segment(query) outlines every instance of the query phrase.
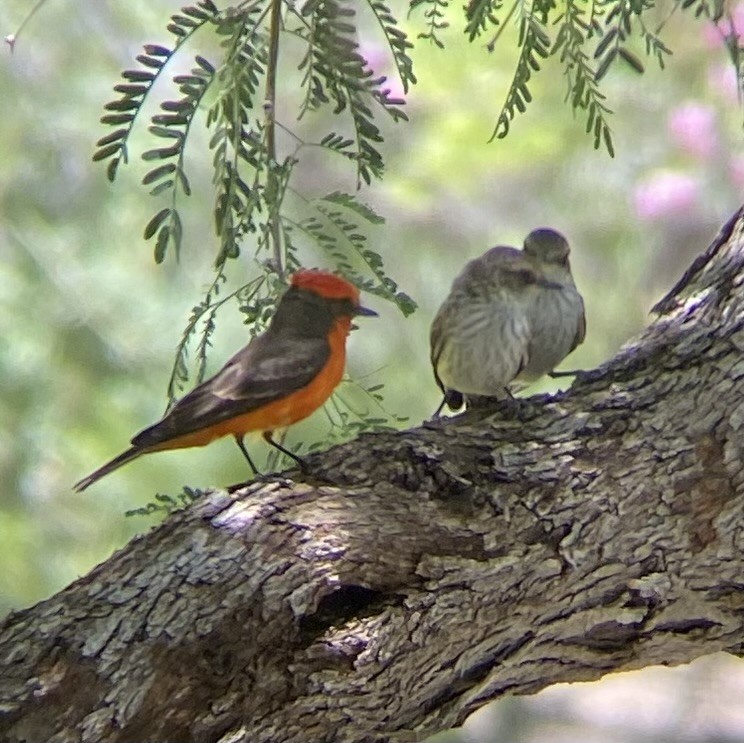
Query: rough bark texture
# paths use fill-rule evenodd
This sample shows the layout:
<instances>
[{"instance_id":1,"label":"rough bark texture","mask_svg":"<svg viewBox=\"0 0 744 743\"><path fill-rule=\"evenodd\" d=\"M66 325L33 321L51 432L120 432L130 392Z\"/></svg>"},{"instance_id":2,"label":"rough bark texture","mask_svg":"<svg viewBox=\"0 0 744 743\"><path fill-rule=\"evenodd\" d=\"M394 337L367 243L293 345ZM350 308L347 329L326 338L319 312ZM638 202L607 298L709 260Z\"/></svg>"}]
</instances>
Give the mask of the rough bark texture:
<instances>
[{"instance_id":1,"label":"rough bark texture","mask_svg":"<svg viewBox=\"0 0 744 743\"><path fill-rule=\"evenodd\" d=\"M400 433L368 436L314 458L315 478L254 484L233 493L215 492L137 540L55 597L7 618L0 629L0 740L9 741L304 743L410 741L461 723L472 710L505 694L530 694L554 682L596 679L608 671L680 663L720 649L741 655L744 639L744 473L742 459L744 416L744 228L740 211L657 308L658 317L643 335L601 368L581 375L568 394L531 399L520 422L484 410Z\"/></svg>"}]
</instances>

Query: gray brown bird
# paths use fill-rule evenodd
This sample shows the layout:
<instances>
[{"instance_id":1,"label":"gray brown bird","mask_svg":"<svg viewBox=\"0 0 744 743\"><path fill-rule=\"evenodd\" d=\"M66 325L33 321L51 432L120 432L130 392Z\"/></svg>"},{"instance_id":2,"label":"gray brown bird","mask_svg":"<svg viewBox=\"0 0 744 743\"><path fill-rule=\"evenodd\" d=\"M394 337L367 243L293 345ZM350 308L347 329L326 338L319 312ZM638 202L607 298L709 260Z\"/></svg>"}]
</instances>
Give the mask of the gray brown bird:
<instances>
[{"instance_id":1,"label":"gray brown bird","mask_svg":"<svg viewBox=\"0 0 744 743\"><path fill-rule=\"evenodd\" d=\"M462 406L464 397L481 396L503 398L510 395L510 387L524 386L551 371L585 339L585 316L583 300L574 283L569 264L569 245L561 234L549 228L538 228L529 233L524 242L523 250L501 246L492 248L480 257L469 262L454 282L449 295L437 313L431 328L431 359L435 379L445 396L437 414L445 403L454 410Z\"/></svg>"}]
</instances>

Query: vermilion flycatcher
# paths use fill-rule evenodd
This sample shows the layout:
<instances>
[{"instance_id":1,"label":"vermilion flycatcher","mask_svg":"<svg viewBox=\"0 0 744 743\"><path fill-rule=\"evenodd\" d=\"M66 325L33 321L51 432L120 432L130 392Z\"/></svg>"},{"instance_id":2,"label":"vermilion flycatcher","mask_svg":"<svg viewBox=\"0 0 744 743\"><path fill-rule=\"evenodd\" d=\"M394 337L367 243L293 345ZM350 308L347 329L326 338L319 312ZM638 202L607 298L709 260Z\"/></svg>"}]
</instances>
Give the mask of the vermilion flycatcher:
<instances>
[{"instance_id":1,"label":"vermilion flycatcher","mask_svg":"<svg viewBox=\"0 0 744 743\"><path fill-rule=\"evenodd\" d=\"M130 448L76 484L75 490L80 491L129 461L149 452L205 445L219 437L232 435L254 471L255 467L243 443L244 434L261 430L266 441L302 464L302 460L272 439L272 432L302 420L324 404L342 378L345 366L346 342L354 316L377 314L360 305L358 289L347 281L328 272L317 270L301 270L294 274L289 288L279 302L268 329L230 359L218 373L192 390L177 402L162 420L136 435Z\"/></svg>"},{"instance_id":2,"label":"vermilion flycatcher","mask_svg":"<svg viewBox=\"0 0 744 743\"><path fill-rule=\"evenodd\" d=\"M532 231L525 240L523 250L500 246L469 262L454 282L450 293L435 317L431 330L431 360L436 381L445 396L437 414L446 402L453 410L463 406L463 396L505 397L514 382L531 382L555 368L585 338L585 317L583 300L576 288L569 265L569 245L564 237L553 229L541 228Z\"/></svg>"}]
</instances>

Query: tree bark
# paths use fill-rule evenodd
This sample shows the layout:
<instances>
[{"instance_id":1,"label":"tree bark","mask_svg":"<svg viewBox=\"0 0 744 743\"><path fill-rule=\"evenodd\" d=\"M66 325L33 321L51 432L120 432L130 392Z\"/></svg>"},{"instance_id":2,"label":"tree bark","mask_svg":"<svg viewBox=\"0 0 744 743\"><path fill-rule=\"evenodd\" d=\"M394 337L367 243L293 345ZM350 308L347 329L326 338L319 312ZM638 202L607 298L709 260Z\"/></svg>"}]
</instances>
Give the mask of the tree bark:
<instances>
[{"instance_id":1,"label":"tree bark","mask_svg":"<svg viewBox=\"0 0 744 743\"><path fill-rule=\"evenodd\" d=\"M556 682L596 679L609 671L685 662L721 649L741 656L744 640L744 474L741 462L744 415L744 214L741 210L656 309L657 317L645 332L597 370L581 374L565 394L530 398L517 418L507 418L500 409L480 410L399 433L371 434L312 458L312 476L250 484L232 493L212 491L47 601L9 616L0 627L0 739L10 741L293 743L372 743L412 741L460 723L480 705L507 694L530 694Z\"/></svg>"}]
</instances>

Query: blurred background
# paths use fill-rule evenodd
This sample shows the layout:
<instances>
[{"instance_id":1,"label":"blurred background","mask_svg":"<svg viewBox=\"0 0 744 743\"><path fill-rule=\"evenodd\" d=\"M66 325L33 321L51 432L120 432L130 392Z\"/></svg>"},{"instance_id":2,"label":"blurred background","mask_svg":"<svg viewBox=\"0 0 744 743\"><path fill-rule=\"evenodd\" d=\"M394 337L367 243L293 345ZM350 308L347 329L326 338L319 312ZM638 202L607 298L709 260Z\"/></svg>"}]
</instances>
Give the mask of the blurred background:
<instances>
[{"instance_id":1,"label":"blurred background","mask_svg":"<svg viewBox=\"0 0 744 743\"><path fill-rule=\"evenodd\" d=\"M140 459L81 496L71 493L71 484L125 447L131 435L161 416L175 348L191 311L210 281L216 244L211 225L211 160L198 133L187 163L195 195L181 207L189 215L180 266L171 257L157 267L141 230L158 206L138 183L146 169L134 159L111 186L103 166L91 163L94 142L108 131L97 122L122 69L130 67L143 42L170 43L164 25L180 3L165 0L130 0L126 3L60 0L45 4L20 35L13 54L7 47L0 55L0 389L0 565L0 616L45 598L90 569L154 522L143 517L126 518L123 512L150 502L157 491L176 495L184 484L203 488L245 480L247 469L232 441ZM419 311L405 320L395 307L367 297L382 320L365 322L349 341L349 373L368 384L385 383L385 407L417 424L432 413L440 399L427 362L429 322L463 263L497 243L518 245L533 227L549 224L565 233L573 245L572 268L587 304L587 342L569 359L569 367L590 367L604 361L648 322L648 311L743 200L744 157L735 72L726 60L720 31L679 12L672 16L663 37L675 52L662 73L649 61L643 77L619 66L602 82L611 108L617 158L593 150L583 124L564 104L565 85L559 65L551 64L533 81L534 104L513 125L508 138L488 143L514 69L515 49L508 32L492 55L482 43L468 44L457 26L448 33L446 51L420 41L413 54L419 81L408 97L409 125L386 125L387 176L361 195L388 219L371 233L371 245L382 254L389 274L419 303ZM596 683L554 687L534 697L504 700L472 716L464 731L436 737L438 741L505 742L744 741L744 673L740 661L721 656L701 659L687 667L618 674ZM247 339L241 316L234 303L220 313L208 371L215 371ZM354 186L352 174L334 168L319 178L316 163L297 180L311 195ZM31 7L27 0L5 0L0 6L0 33L13 34ZM323 440L328 418L319 413L293 430L287 442ZM379 72L388 69L383 46L372 27L361 32L365 53ZM414 37L424 24L415 14L405 25ZM295 91L297 75L290 67L280 79ZM734 10L734 23L744 32L744 4ZM659 20L672 8L662 2ZM402 16L408 4L393 4Z\"/></svg>"}]
</instances>

